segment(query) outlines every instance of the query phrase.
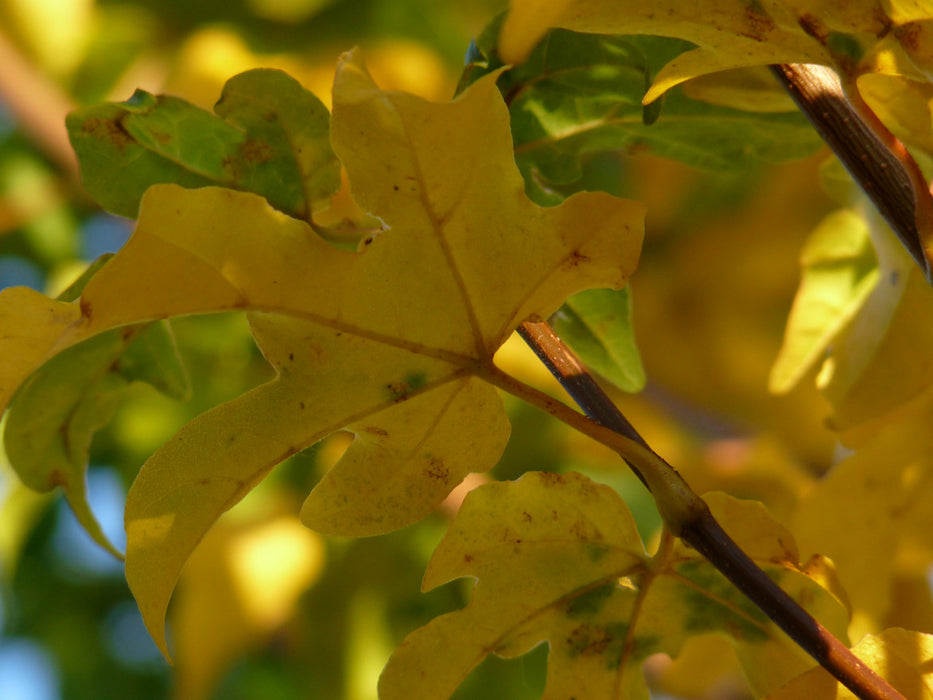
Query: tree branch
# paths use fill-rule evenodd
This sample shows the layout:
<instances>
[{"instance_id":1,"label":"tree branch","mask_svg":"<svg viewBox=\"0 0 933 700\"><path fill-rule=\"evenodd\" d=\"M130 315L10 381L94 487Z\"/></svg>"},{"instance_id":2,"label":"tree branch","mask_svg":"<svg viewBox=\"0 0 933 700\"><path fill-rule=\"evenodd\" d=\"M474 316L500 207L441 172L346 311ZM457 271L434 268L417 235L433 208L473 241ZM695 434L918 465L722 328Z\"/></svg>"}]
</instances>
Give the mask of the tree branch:
<instances>
[{"instance_id":1,"label":"tree branch","mask_svg":"<svg viewBox=\"0 0 933 700\"><path fill-rule=\"evenodd\" d=\"M699 508L681 509L687 519L673 524L675 533L705 557L803 649L840 682L862 700L904 700L903 696L867 666L798 604L750 559L727 534L704 505ZM682 481L676 471L652 450L606 394L569 348L546 322L528 321L517 331L592 421L623 436L654 456ZM632 452L623 448L619 451L639 478L653 491L654 482L630 456ZM663 505L659 500L658 504L667 523Z\"/></svg>"},{"instance_id":2,"label":"tree branch","mask_svg":"<svg viewBox=\"0 0 933 700\"><path fill-rule=\"evenodd\" d=\"M873 203L924 272L929 282L933 283L933 263L931 259L930 240L933 236L933 200L919 167L902 143L885 127L851 86L848 99L837 76L829 67L805 64L784 64L770 68L798 106Z\"/></svg>"},{"instance_id":3,"label":"tree branch","mask_svg":"<svg viewBox=\"0 0 933 700\"><path fill-rule=\"evenodd\" d=\"M18 124L52 162L76 182L79 178L79 170L76 156L70 144L65 126L65 117L73 107L72 103L56 84L44 75L26 59L9 38L0 29L0 99L9 109L16 119Z\"/></svg>"}]
</instances>

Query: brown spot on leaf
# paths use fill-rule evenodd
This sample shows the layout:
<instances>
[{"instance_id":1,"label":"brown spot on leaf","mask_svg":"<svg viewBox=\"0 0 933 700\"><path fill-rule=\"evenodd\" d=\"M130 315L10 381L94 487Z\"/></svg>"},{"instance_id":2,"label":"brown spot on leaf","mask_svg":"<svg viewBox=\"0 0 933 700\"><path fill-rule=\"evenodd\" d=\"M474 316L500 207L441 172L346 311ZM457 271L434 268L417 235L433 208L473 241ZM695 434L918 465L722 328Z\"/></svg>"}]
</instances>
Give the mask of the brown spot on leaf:
<instances>
[{"instance_id":1,"label":"brown spot on leaf","mask_svg":"<svg viewBox=\"0 0 933 700\"><path fill-rule=\"evenodd\" d=\"M904 48L909 52L916 52L920 47L920 37L922 33L922 29L921 25L912 22L903 25L895 29L895 36Z\"/></svg>"},{"instance_id":2,"label":"brown spot on leaf","mask_svg":"<svg viewBox=\"0 0 933 700\"><path fill-rule=\"evenodd\" d=\"M58 470L53 470L48 477L47 482L49 489L51 489L59 486L63 487L67 487L70 482L66 474Z\"/></svg>"},{"instance_id":3,"label":"brown spot on leaf","mask_svg":"<svg viewBox=\"0 0 933 700\"><path fill-rule=\"evenodd\" d=\"M429 461L429 467L426 472L427 476L436 480L446 482L449 478L449 469L444 464L443 460L439 458L431 458Z\"/></svg>"},{"instance_id":4,"label":"brown spot on leaf","mask_svg":"<svg viewBox=\"0 0 933 700\"><path fill-rule=\"evenodd\" d=\"M774 30L775 26L774 22L767 14L763 7L757 2L753 2L745 9L743 17L746 30L739 34L758 41L764 41L769 33Z\"/></svg>"},{"instance_id":5,"label":"brown spot on leaf","mask_svg":"<svg viewBox=\"0 0 933 700\"><path fill-rule=\"evenodd\" d=\"M568 263L571 268L574 268L582 264L589 262L590 258L582 253L578 250L573 250L568 259Z\"/></svg>"},{"instance_id":6,"label":"brown spot on leaf","mask_svg":"<svg viewBox=\"0 0 933 700\"><path fill-rule=\"evenodd\" d=\"M84 318L90 318L92 314L92 305L87 299L82 296L80 299L79 305L81 313Z\"/></svg>"},{"instance_id":7,"label":"brown spot on leaf","mask_svg":"<svg viewBox=\"0 0 933 700\"><path fill-rule=\"evenodd\" d=\"M523 511L522 516L521 516L523 521L528 522L532 522L533 518L531 514L530 515L527 511Z\"/></svg>"},{"instance_id":8,"label":"brown spot on leaf","mask_svg":"<svg viewBox=\"0 0 933 700\"><path fill-rule=\"evenodd\" d=\"M571 649L571 655L593 656L602 655L614 640L613 636L604 628L587 624L582 624L571 631L566 641L567 646Z\"/></svg>"},{"instance_id":9,"label":"brown spot on leaf","mask_svg":"<svg viewBox=\"0 0 933 700\"><path fill-rule=\"evenodd\" d=\"M798 20L798 24L804 31L808 35L825 45L829 34L828 30L824 27L819 19L811 14L807 13L800 16Z\"/></svg>"},{"instance_id":10,"label":"brown spot on leaf","mask_svg":"<svg viewBox=\"0 0 933 700\"><path fill-rule=\"evenodd\" d=\"M405 399L410 391L410 388L406 382L396 381L398 382L392 382L386 385L386 387L391 395L393 401L397 403Z\"/></svg>"},{"instance_id":11,"label":"brown spot on leaf","mask_svg":"<svg viewBox=\"0 0 933 700\"><path fill-rule=\"evenodd\" d=\"M540 480L547 486L560 485L565 483L566 481L565 477L561 474L553 472L540 472Z\"/></svg>"},{"instance_id":12,"label":"brown spot on leaf","mask_svg":"<svg viewBox=\"0 0 933 700\"><path fill-rule=\"evenodd\" d=\"M385 437L389 435L387 431L377 426L365 426L361 427L362 432L363 431L371 434L380 436Z\"/></svg>"},{"instance_id":13,"label":"brown spot on leaf","mask_svg":"<svg viewBox=\"0 0 933 700\"><path fill-rule=\"evenodd\" d=\"M82 126L81 130L98 138L101 138L109 141L122 150L133 141L132 137L124 130L121 124L117 121L99 118L95 117L87 120Z\"/></svg>"},{"instance_id":14,"label":"brown spot on leaf","mask_svg":"<svg viewBox=\"0 0 933 700\"><path fill-rule=\"evenodd\" d=\"M473 562L474 556L470 554L465 554L464 557L464 561L465 563L469 563Z\"/></svg>"},{"instance_id":15,"label":"brown spot on leaf","mask_svg":"<svg viewBox=\"0 0 933 700\"><path fill-rule=\"evenodd\" d=\"M247 139L240 147L240 152L244 161L254 164L258 164L266 162L272 159L274 155L274 150L267 142L254 139Z\"/></svg>"}]
</instances>

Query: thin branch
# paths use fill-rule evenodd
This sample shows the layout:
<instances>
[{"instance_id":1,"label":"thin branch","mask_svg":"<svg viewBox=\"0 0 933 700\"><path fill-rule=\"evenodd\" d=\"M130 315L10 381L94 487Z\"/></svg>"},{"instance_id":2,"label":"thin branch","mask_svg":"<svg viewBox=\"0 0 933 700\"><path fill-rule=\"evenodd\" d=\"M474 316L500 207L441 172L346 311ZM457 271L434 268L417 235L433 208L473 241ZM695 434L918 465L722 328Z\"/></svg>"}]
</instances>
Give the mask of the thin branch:
<instances>
[{"instance_id":1,"label":"thin branch","mask_svg":"<svg viewBox=\"0 0 933 700\"><path fill-rule=\"evenodd\" d=\"M56 163L73 181L78 181L78 162L70 144L65 126L65 117L73 107L72 102L57 85L28 61L8 37L0 29L0 99L15 117L19 125L52 162Z\"/></svg>"},{"instance_id":2,"label":"thin branch","mask_svg":"<svg viewBox=\"0 0 933 700\"><path fill-rule=\"evenodd\" d=\"M805 64L786 64L772 67L773 72L798 106L873 203L924 272L929 282L933 283L933 251L928 250L933 233L933 200L919 167L902 143L885 127L858 94L853 85L849 91L848 99L836 74L828 67Z\"/></svg>"},{"instance_id":3,"label":"thin branch","mask_svg":"<svg viewBox=\"0 0 933 700\"><path fill-rule=\"evenodd\" d=\"M747 556L720 526L702 500L692 492L677 472L651 449L576 357L546 322L530 321L520 326L519 333L586 414L590 420L543 394L546 410L615 450L623 457L652 492L666 524L676 534L705 557L803 649L840 682L862 700L904 700L902 695L868 667L785 592ZM669 470L671 483L679 483L690 493L673 495L685 499L687 506L672 506L663 502L671 497L671 493L657 493L657 477L651 473L658 468ZM672 514L674 523L667 523ZM559 404L563 410L550 404Z\"/></svg>"}]
</instances>

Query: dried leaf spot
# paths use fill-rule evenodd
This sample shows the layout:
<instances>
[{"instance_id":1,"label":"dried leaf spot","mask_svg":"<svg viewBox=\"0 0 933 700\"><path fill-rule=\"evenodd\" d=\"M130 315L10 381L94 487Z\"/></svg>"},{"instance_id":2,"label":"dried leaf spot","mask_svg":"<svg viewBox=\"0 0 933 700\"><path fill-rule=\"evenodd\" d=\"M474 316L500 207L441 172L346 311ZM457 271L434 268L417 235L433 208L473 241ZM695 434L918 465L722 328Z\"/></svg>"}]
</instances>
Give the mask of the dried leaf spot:
<instances>
[{"instance_id":1,"label":"dried leaf spot","mask_svg":"<svg viewBox=\"0 0 933 700\"><path fill-rule=\"evenodd\" d=\"M117 121L100 118L90 118L81 127L82 131L96 138L109 141L122 150L134 140L131 137L122 127Z\"/></svg>"},{"instance_id":2,"label":"dried leaf spot","mask_svg":"<svg viewBox=\"0 0 933 700\"><path fill-rule=\"evenodd\" d=\"M539 477L542 483L546 486L559 486L565 483L566 479L562 474L554 472L540 472Z\"/></svg>"},{"instance_id":3,"label":"dried leaf spot","mask_svg":"<svg viewBox=\"0 0 933 700\"><path fill-rule=\"evenodd\" d=\"M571 253L568 259L567 263L570 268L575 268L583 264L590 262L591 258L585 255L579 250L575 248Z\"/></svg>"},{"instance_id":4,"label":"dried leaf spot","mask_svg":"<svg viewBox=\"0 0 933 700\"><path fill-rule=\"evenodd\" d=\"M775 27L774 21L770 18L762 5L755 0L753 0L746 9L743 17L746 29L747 30L739 33L742 35L760 41L764 41L766 37Z\"/></svg>"},{"instance_id":5,"label":"dried leaf spot","mask_svg":"<svg viewBox=\"0 0 933 700\"><path fill-rule=\"evenodd\" d=\"M917 52L921 47L921 35L923 30L921 25L915 22L911 22L897 27L894 31L895 36L904 48L909 52Z\"/></svg>"},{"instance_id":6,"label":"dried leaf spot","mask_svg":"<svg viewBox=\"0 0 933 700\"><path fill-rule=\"evenodd\" d=\"M432 479L445 482L449 480L450 475L449 470L445 465L442 459L433 457L429 459L429 466L425 474Z\"/></svg>"},{"instance_id":7,"label":"dried leaf spot","mask_svg":"<svg viewBox=\"0 0 933 700\"><path fill-rule=\"evenodd\" d=\"M805 33L818 41L822 44L825 44L829 34L828 30L825 28L818 18L811 14L807 13L802 15L798 18L798 23Z\"/></svg>"},{"instance_id":8,"label":"dried leaf spot","mask_svg":"<svg viewBox=\"0 0 933 700\"><path fill-rule=\"evenodd\" d=\"M386 437L390 434L385 430L377 426L369 426L362 426L361 430L368 433L382 437Z\"/></svg>"},{"instance_id":9,"label":"dried leaf spot","mask_svg":"<svg viewBox=\"0 0 933 700\"><path fill-rule=\"evenodd\" d=\"M411 372L402 381L392 382L386 385L392 401L397 403L406 399L411 393L424 387L427 383L427 375L422 372Z\"/></svg>"},{"instance_id":10,"label":"dried leaf spot","mask_svg":"<svg viewBox=\"0 0 933 700\"><path fill-rule=\"evenodd\" d=\"M239 148L242 159L248 163L259 164L272 160L276 152L268 142L255 139L247 139Z\"/></svg>"},{"instance_id":11,"label":"dried leaf spot","mask_svg":"<svg viewBox=\"0 0 933 700\"><path fill-rule=\"evenodd\" d=\"M474 560L474 556L470 554L465 554L464 557L464 562L466 563L470 563Z\"/></svg>"},{"instance_id":12,"label":"dried leaf spot","mask_svg":"<svg viewBox=\"0 0 933 700\"><path fill-rule=\"evenodd\" d=\"M47 481L48 489L52 489L60 486L66 489L70 482L67 475L61 471L56 469L49 474Z\"/></svg>"},{"instance_id":13,"label":"dried leaf spot","mask_svg":"<svg viewBox=\"0 0 933 700\"><path fill-rule=\"evenodd\" d=\"M618 668L624 655L628 625L621 623L613 623L606 626L583 624L574 629L566 640L567 651L569 656L602 656L608 669Z\"/></svg>"},{"instance_id":14,"label":"dried leaf spot","mask_svg":"<svg viewBox=\"0 0 933 700\"><path fill-rule=\"evenodd\" d=\"M390 382L386 387L393 402L401 402L406 398L409 392L409 386L404 382Z\"/></svg>"}]
</instances>

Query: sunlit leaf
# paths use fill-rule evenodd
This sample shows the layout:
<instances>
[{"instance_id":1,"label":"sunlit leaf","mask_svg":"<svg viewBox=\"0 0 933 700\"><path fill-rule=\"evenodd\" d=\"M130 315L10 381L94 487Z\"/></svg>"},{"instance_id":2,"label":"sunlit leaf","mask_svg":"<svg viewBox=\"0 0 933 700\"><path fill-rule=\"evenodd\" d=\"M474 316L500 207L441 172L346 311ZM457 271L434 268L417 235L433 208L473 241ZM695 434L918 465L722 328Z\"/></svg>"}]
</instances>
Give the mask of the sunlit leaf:
<instances>
[{"instance_id":1,"label":"sunlit leaf","mask_svg":"<svg viewBox=\"0 0 933 700\"><path fill-rule=\"evenodd\" d=\"M71 140L80 160L85 187L105 207L120 215L136 218L141 196L149 186L158 183L174 183L190 187L218 185L261 194L276 208L292 216L305 219L339 188L339 165L328 142L328 112L322 103L290 76L277 70L255 69L229 79L215 108L216 116L181 99L138 91L129 101L82 108L70 114L67 123Z\"/></svg>"},{"instance_id":2,"label":"sunlit leaf","mask_svg":"<svg viewBox=\"0 0 933 700\"><path fill-rule=\"evenodd\" d=\"M641 666L647 656L661 651L676 657L688 636L716 631L729 635L756 694L770 691L814 664L696 551L668 540L654 557L647 556L630 513L616 493L579 475L531 472L514 482L489 484L471 492L431 560L423 583L427 590L464 575L478 579L469 607L440 617L410 635L394 653L380 681L380 697L389 700L408 697L447 698L479 661L492 652L505 657L523 655L545 640L550 646L545 698L648 698ZM741 546L794 596L838 633L845 629L846 611L820 583L826 573L822 564L812 563L814 579L797 563L797 553L789 533L770 519L760 504L739 502L723 494L713 494L707 499L726 529L734 532Z\"/></svg>"},{"instance_id":3,"label":"sunlit leaf","mask_svg":"<svg viewBox=\"0 0 933 700\"><path fill-rule=\"evenodd\" d=\"M831 351L818 378L818 387L833 406L832 425L839 430L845 430L879 417L921 394L933 381L933 366L924 353L916 350L933 345L933 326L927 320L933 310L933 291L904 248L877 215L868 213L866 217L878 261L878 279L851 321L835 335Z\"/></svg>"},{"instance_id":4,"label":"sunlit leaf","mask_svg":"<svg viewBox=\"0 0 933 700\"><path fill-rule=\"evenodd\" d=\"M860 631L876 631L892 608L892 585L896 578L906 575L925 576L933 557L933 516L928 505L933 495L933 435L929 428L933 419L933 392L928 388L923 397L897 412L895 420L883 420L869 439L858 445L858 450L834 466L830 474L813 488L802 501L794 521L794 529L803 550L822 552L836 563L842 584L846 587Z\"/></svg>"},{"instance_id":5,"label":"sunlit leaf","mask_svg":"<svg viewBox=\"0 0 933 700\"><path fill-rule=\"evenodd\" d=\"M933 660L933 635L901 629L889 629L877 635L866 636L854 648L854 652L870 668L880 674L908 700L928 700L933 697L933 674L929 671ZM796 700L800 698L833 698L837 700L856 700L856 696L822 668L816 668L795 679L779 690L767 696L767 700Z\"/></svg>"},{"instance_id":6,"label":"sunlit leaf","mask_svg":"<svg viewBox=\"0 0 933 700\"><path fill-rule=\"evenodd\" d=\"M500 50L507 63L521 63L552 26L590 33L646 34L674 37L694 43L699 47L674 59L659 72L645 98L648 103L685 80L714 72L744 67L786 63L815 63L829 65L848 77L884 68L886 54L893 50L908 53L911 65L901 67L911 77L923 80L930 65L929 24L933 11L928 7L916 7L909 13L868 0L844 3L788 1L750 2L738 0L685 3L672 0L649 3L609 0L513 0L500 40Z\"/></svg>"},{"instance_id":7,"label":"sunlit leaf","mask_svg":"<svg viewBox=\"0 0 933 700\"><path fill-rule=\"evenodd\" d=\"M513 159L507 113L491 75L451 103L435 105L409 95L380 91L352 55L340 66L334 88L333 144L349 174L357 201L389 227L357 252L336 249L315 235L308 225L274 210L259 196L214 187L191 191L172 185L154 186L144 197L137 229L128 243L90 282L78 305L60 304L17 290L0 293L0 312L20 323L0 350L15 357L30 348L30 361L19 361L4 383L13 388L55 352L114 327L181 314L249 309L253 335L277 375L272 381L206 413L188 424L144 465L127 497L127 577L150 630L164 652L163 618L181 566L213 522L285 458L342 428L355 434L354 444L311 493L302 511L303 521L320 530L348 535L375 534L406 525L427 515L469 472L491 468L504 447L510 429L495 389L481 379L495 373L491 356L523 319L552 314L568 295L589 287L622 287L635 265L641 242L643 207L599 193L580 193L558 207L540 208L527 199ZM25 296L34 308L24 319L5 303Z\"/></svg>"},{"instance_id":8,"label":"sunlit leaf","mask_svg":"<svg viewBox=\"0 0 933 700\"><path fill-rule=\"evenodd\" d=\"M861 308L867 296L878 281L879 273L866 222L852 210L840 210L827 217L813 233L801 254L802 279L787 325L783 346L771 373L770 390L783 393L794 387L807 372L823 359L828 347Z\"/></svg>"}]
</instances>

